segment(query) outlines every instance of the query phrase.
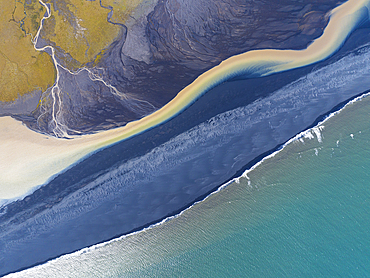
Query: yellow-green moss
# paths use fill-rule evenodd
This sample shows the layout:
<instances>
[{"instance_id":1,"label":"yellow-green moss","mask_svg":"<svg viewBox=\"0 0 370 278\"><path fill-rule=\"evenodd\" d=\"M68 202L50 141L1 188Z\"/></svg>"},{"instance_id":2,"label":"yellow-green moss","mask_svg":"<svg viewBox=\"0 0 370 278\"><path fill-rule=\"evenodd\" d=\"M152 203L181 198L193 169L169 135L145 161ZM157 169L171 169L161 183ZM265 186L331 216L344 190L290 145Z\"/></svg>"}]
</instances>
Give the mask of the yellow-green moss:
<instances>
[{"instance_id":1,"label":"yellow-green moss","mask_svg":"<svg viewBox=\"0 0 370 278\"><path fill-rule=\"evenodd\" d=\"M113 7L114 12L112 17L111 20L112 22L121 23L125 23L128 18L136 8L143 0L118 0L120 1L114 0L102 0L103 7L104 6L109 6Z\"/></svg>"},{"instance_id":2,"label":"yellow-green moss","mask_svg":"<svg viewBox=\"0 0 370 278\"><path fill-rule=\"evenodd\" d=\"M0 0L0 35L2 39L0 43L0 101L13 101L19 96L38 89L45 90L55 82L55 69L51 58L47 53L36 51L31 42L39 27L40 21L45 12L45 8L36 0L33 0L27 4L26 0L18 0L11 3L7 0ZM58 10L54 9L53 1L45 0L50 3L52 16L44 22L43 36L70 55L74 60L68 62L67 67L73 69L89 62L98 62L101 58L104 51L117 37L120 33L122 27L107 22L107 16L110 10L101 7L99 1L73 0L58 0ZM143 0L103 0L102 5L107 6L112 6L114 11L111 21L124 24L132 12ZM21 29L21 22L24 23Z\"/></svg>"},{"instance_id":3,"label":"yellow-green moss","mask_svg":"<svg viewBox=\"0 0 370 278\"><path fill-rule=\"evenodd\" d=\"M0 42L0 101L6 102L15 100L19 96L33 91L37 89L45 90L54 83L55 77L55 69L51 57L47 54L35 50L31 41L31 35L26 35L24 31L20 28L20 20L24 20L24 11L28 11L28 6L34 9L33 15L35 20L40 21L45 10L38 7L38 1L34 0L28 5L24 6L22 1L12 2L13 6L9 4L9 1L4 0L0 0L0 35L2 39ZM29 33L35 35L39 25L25 19L24 29Z\"/></svg>"},{"instance_id":4,"label":"yellow-green moss","mask_svg":"<svg viewBox=\"0 0 370 278\"><path fill-rule=\"evenodd\" d=\"M58 1L58 11L54 10L53 2L49 0L52 6L52 17L45 22L46 38L54 43L72 56L72 58L82 64L94 61L101 52L109 46L120 33L122 27L107 22L107 17L110 10L101 7L99 1L71 0ZM108 1L102 1L103 6L112 6L114 10L112 21L115 22L124 23L132 12L143 0L124 0L118 1L110 0Z\"/></svg>"}]
</instances>

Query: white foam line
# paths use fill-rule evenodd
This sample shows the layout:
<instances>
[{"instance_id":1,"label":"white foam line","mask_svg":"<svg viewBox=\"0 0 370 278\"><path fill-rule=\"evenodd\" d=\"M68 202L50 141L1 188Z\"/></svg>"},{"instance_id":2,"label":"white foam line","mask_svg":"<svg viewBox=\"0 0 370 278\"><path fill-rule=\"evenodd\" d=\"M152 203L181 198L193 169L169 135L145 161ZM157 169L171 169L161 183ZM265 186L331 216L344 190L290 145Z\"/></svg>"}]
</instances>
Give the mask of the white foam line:
<instances>
[{"instance_id":1,"label":"white foam line","mask_svg":"<svg viewBox=\"0 0 370 278\"><path fill-rule=\"evenodd\" d=\"M179 217L199 204L205 201L212 196L220 192L226 188L233 183L239 184L241 178L245 178L249 180L248 174L255 169L265 161L275 156L282 151L285 147L294 142L298 141L303 138L309 133L314 132L315 129L321 130L323 124L333 117L338 114L350 105L356 102L360 101L364 98L370 96L370 92L367 92L356 98L350 101L340 109L336 111L329 114L324 120L320 122L315 126L306 130L301 132L289 140L281 147L255 164L249 169L244 172L241 176L233 179L227 182L201 200L196 202L190 206L179 213L175 215L168 217L157 223L151 225L141 230L130 233L111 240L88 247L87 247L75 252L66 254L42 264L33 267L34 270L41 269L48 264L50 264L63 258L72 258L104 247L116 242L118 242L135 235L152 229L157 227L171 220ZM13 273L14 274L19 274L24 271Z\"/></svg>"},{"instance_id":2,"label":"white foam line","mask_svg":"<svg viewBox=\"0 0 370 278\"><path fill-rule=\"evenodd\" d=\"M325 127L321 126L330 119L341 112L342 111L347 107L352 104L358 101L360 101L364 98L370 95L370 91L361 95L350 101L344 106L340 109L329 114L325 119L320 122L314 127L313 127L301 132L292 138L290 139L285 143L277 150L269 155L265 157L243 173L240 177L233 179L237 182L235 183L240 183L240 180L243 176L243 178L247 178L249 180L248 174L265 161L273 157L283 150L284 150L286 146L287 146L293 142L299 141L302 142L300 139L305 138L313 139L311 131L315 133L319 142L321 143L322 141L321 133L319 131L323 129ZM306 135L310 134L310 136ZM230 184L230 181L229 183L226 184Z\"/></svg>"}]
</instances>

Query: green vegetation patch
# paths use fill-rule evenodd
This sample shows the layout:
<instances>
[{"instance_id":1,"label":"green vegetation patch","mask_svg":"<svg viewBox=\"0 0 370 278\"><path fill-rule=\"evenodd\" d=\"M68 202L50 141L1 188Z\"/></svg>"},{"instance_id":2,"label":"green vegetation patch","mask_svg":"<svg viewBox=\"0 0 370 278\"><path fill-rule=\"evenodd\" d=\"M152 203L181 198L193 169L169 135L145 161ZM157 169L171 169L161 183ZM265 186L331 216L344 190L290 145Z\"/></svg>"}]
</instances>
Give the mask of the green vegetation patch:
<instances>
[{"instance_id":1,"label":"green vegetation patch","mask_svg":"<svg viewBox=\"0 0 370 278\"><path fill-rule=\"evenodd\" d=\"M4 102L13 101L20 96L38 89L45 90L53 84L55 79L55 69L51 57L47 54L35 50L31 40L38 30L40 20L45 12L45 9L35 0L30 1L29 4L25 4L25 0L13 1L0 0L0 36L3 38L0 41L0 101Z\"/></svg>"}]
</instances>

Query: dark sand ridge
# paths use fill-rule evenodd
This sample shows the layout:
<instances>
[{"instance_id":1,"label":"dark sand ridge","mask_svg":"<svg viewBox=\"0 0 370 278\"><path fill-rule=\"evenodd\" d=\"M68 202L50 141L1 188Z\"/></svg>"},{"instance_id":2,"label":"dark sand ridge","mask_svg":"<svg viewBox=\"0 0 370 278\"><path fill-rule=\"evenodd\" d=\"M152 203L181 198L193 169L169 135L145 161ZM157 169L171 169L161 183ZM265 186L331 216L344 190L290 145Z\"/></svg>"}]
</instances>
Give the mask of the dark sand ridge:
<instances>
[{"instance_id":1,"label":"dark sand ridge","mask_svg":"<svg viewBox=\"0 0 370 278\"><path fill-rule=\"evenodd\" d=\"M119 91L119 95L129 96L129 99L119 97L100 82L93 81L83 75L70 74L61 72L59 97L63 100L56 111L52 109L52 97L49 90L43 94L43 104L30 114L16 115L16 119L20 120L31 129L46 134L51 134L55 131L53 113L57 118L59 127L70 135L87 134L122 126L131 121L139 119L154 111L148 102L157 109L168 103L180 91L203 73L231 56L257 49L305 49L310 42L321 36L329 19L328 12L345 1L329 0L323 2L319 0L301 1L290 0L274 1L215 0L211 1L203 0L190 1L182 0L168 0L162 1L150 0L144 2L150 5L131 15L133 20L125 22L126 27L122 26L122 35L100 56L98 64L86 66L92 70L98 72L107 83L112 85ZM64 58L57 50L55 55L63 62Z\"/></svg>"},{"instance_id":2,"label":"dark sand ridge","mask_svg":"<svg viewBox=\"0 0 370 278\"><path fill-rule=\"evenodd\" d=\"M262 97L272 93L266 85L276 83L279 79L294 80L312 70L311 67L253 80L225 83L205 95L179 116L161 126L98 153L58 177L45 187L40 189L23 201L7 206L2 215L2 256L1 261L10 271L30 265L140 228L178 211L192 203L198 197L206 194L231 177L249 161L260 154L273 148L314 122L317 116L328 111L337 104L369 88L369 84L358 84L358 80L367 80L366 75L367 56L360 56L368 50L364 49L358 51L358 56L349 55L331 66L316 70L269 98L219 116L155 149L150 153L141 157L134 158L142 149L147 150L166 141L166 136L172 137L175 131L188 130L192 118L206 117L202 112L204 107L224 105L225 91L229 91L232 97L242 90L245 94L249 89L256 91L254 98ZM368 30L360 30L357 36L353 36L349 41L349 48L356 47L356 43L364 43L359 41ZM355 67L366 71L360 76L345 76L348 68ZM337 77L339 81L345 79L346 83L334 82L339 86L330 87L326 86L326 81ZM133 157L130 161L125 161L124 157ZM72 185L63 191L67 183ZM333 57L332 62L339 58Z\"/></svg>"},{"instance_id":3,"label":"dark sand ridge","mask_svg":"<svg viewBox=\"0 0 370 278\"><path fill-rule=\"evenodd\" d=\"M329 23L321 37L317 39L305 50L257 50L231 57L198 77L195 81L185 88L170 102L159 110L137 121L131 122L123 127L90 135L82 136L72 140L64 140L52 138L39 134L35 134L14 120L4 117L0 119L0 135L1 171L0 176L1 200L18 198L28 194L44 183L54 175L66 169L93 152L145 131L167 121L178 114L208 90L217 85L233 77L243 74L254 76L264 76L311 64L324 59L333 54L340 47L355 28L368 19L367 6L370 1L351 1L347 2L333 10Z\"/></svg>"}]
</instances>

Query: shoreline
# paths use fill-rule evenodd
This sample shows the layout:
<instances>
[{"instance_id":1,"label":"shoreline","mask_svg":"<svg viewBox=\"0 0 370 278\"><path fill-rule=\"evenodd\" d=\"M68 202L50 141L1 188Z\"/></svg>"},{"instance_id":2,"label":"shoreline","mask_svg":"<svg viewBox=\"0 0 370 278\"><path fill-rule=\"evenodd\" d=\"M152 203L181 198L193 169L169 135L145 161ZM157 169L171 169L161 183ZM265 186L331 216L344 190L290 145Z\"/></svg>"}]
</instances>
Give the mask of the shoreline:
<instances>
[{"instance_id":1,"label":"shoreline","mask_svg":"<svg viewBox=\"0 0 370 278\"><path fill-rule=\"evenodd\" d=\"M5 208L9 208L8 212L4 212L6 217L4 219L4 224L7 223L8 215L9 213L11 216L14 210L16 213L15 218L11 218L8 220L15 220L17 223L17 219L20 217L22 219L23 215L29 213L30 217L28 218L30 219L21 220L21 223L26 220L31 220L26 222L30 223L25 225L21 224L19 226L16 222L14 225L9 226L13 230L12 235L14 234L14 238L15 236L16 238L19 233L18 229L23 229L23 228L27 229L31 228L31 232L32 231L36 232L36 235L40 235L44 234L40 232L40 228L44 231L45 227L39 227L35 224L41 223L48 224L42 221L44 220L39 218L40 214L45 214L43 213L39 213L33 216L33 214L38 212L39 210L38 206L41 206L37 200L41 200L37 198L43 197L42 198L43 202L41 203L46 203L47 205L50 201L48 199L48 195L46 191L44 190L49 190L47 185L47 187L43 188L39 190L38 194L34 194L25 200L21 202L17 202L13 203ZM339 68L343 65L342 58L347 56L352 57L348 60L349 59L344 59L344 62L348 62L352 65L353 64L354 64L358 67L362 65L361 63L360 65L356 62L356 58L358 60L368 60L368 55L365 56L365 58L361 55L357 56L352 54L357 52L364 53L369 53L369 46L364 46L361 44L363 46L351 48L352 50L348 52L344 52L347 54L345 56L341 56L340 60L334 57L334 59L335 63L333 64L329 63L328 66L329 65L327 70L325 70L326 67L319 67L319 69L314 72L313 76L317 76L316 71L320 74L324 70L324 72L331 72L333 69L336 73ZM143 138L150 138L147 140L152 140L153 138L152 139L153 134L157 134L159 131L159 135L162 131L170 130L177 124L183 120L188 118L189 114L191 114L195 111L193 110L194 106L201 106L202 109L205 102L206 104L210 97L210 95L207 96L209 97L205 97L196 102L193 107L186 112L182 115L175 119L168 125L168 124L164 126L163 125L164 129L158 128L159 129L154 129L148 134ZM68 227L69 223L67 221L63 220L62 222L61 229L58 225L53 231L51 228L51 233L54 234L55 233L55 238L53 240L53 244L57 244L55 245L61 244L60 247L54 248L53 250L60 251L60 253L56 252L57 256L49 256L47 255L43 257L45 258L54 258L59 256L59 254L67 254L71 252L63 252L63 248L61 248L61 245L62 246L66 236L62 234L66 232L67 232L71 226ZM117 148L113 147L108 149L103 152L100 152L90 159L89 160L93 162L97 159L98 163L100 163L101 159L105 159L112 155L117 153L117 150L121 150L121 151L125 148L130 148L130 146L133 146L131 140L129 140L116 145L116 147L120 147L122 148ZM347 99L347 100L352 98L354 97L350 97L344 98L345 95L350 95L352 94L348 91L344 91L340 90L335 92L333 96L330 93L329 96L325 98L318 98L322 100L320 101L321 105L328 102L329 103L333 103L330 101L334 96L334 99L336 99L343 94L344 96L341 97L341 99ZM301 122L297 127L297 132L295 133L292 132L291 136L293 136L305 128L300 128L303 126L308 126L317 119L317 116L313 116L321 113L316 113L315 111L311 111L307 116L311 117L311 120L304 125ZM45 238L46 237L42 237L42 241L38 241L37 236L34 241L23 242L20 246L18 245L20 251L28 247L26 246L31 246L37 247L38 243L37 242L44 242ZM79 173L79 171L84 171L84 169L85 168L76 166L76 170L78 170L68 174L60 175L57 179L61 178L63 182L63 177L64 177L64 180L68 179L72 179L74 178L73 173ZM58 223L60 221L60 217L63 217L63 211L60 211L60 206L57 205L59 204L54 204L54 207L56 207L59 214L52 213L48 213L51 211L45 211L46 214L51 214L50 216L54 215L58 220L59 218ZM370 86L367 82L366 85L361 83L359 84L358 85L355 81L357 88L356 92L363 92L367 90L362 90L362 91L358 88L362 87L360 88L366 87L366 89L370 88ZM164 203L164 207L168 209L165 211L169 211L171 212L165 215L171 215L176 213L173 213L179 210L172 210L170 205L172 205L169 203ZM157 223L159 221L147 221L143 219L142 223L146 223L143 225L139 225L136 227L143 227L148 226L148 225ZM121 233L117 233L120 229L115 229L115 232L111 235L115 235L107 238L115 238L121 234L126 234L126 232ZM297 81L302 80L307 80L307 79L311 80L312 74L307 75L309 76L304 75L304 77L295 82L292 82L295 84L300 82ZM212 183L213 189L208 191L208 192L212 192L216 190L219 186L221 184L225 184L222 182L218 182L215 187ZM134 207L132 203L127 203L125 209L130 209L134 208L136 211L137 214L137 208ZM97 239L95 242L104 242L106 241L103 236L99 238L104 240L99 240L98 233L95 234L95 235ZM325 109L322 106L321 108L325 110L321 110L326 111L330 110L331 111L333 106L329 107L326 103L325 105ZM55 194L57 195L50 197L53 199L51 200L57 199L64 196L61 195L63 194ZM236 83L241 82L241 84L247 84L240 81L236 81L238 82L227 83L224 85L230 86ZM286 100L290 99L292 95L288 93L290 92L284 93L284 89L283 91L283 95L287 95ZM151 214L152 213L149 209L149 217L153 217L150 219L162 219L160 218L156 218L156 216ZM137 143L144 137L140 136L138 137L134 137L137 138L133 141ZM256 101L252 106L256 108L260 106L258 103L260 101ZM194 204L194 199L192 198L187 204L188 206ZM4 240L7 237L4 232L2 236L3 240L3 244L7 242L7 240L4 241ZM277 95L277 99L281 98L281 93L277 92L275 92L277 93L272 95ZM181 171L186 170L184 171L190 170L185 167L181 166ZM90 219L93 219L88 216L89 215L84 214L83 213L83 217ZM299 94L301 100L307 98L302 95L298 93L298 96ZM311 100L315 103L310 107L316 106L320 103L316 103L314 99L313 100ZM109 185L110 184L107 184L108 188L106 188L105 185L102 187L109 191L110 190ZM32 201L32 197L37 202L35 203L29 202L30 198ZM89 233L94 234L94 233L95 232L90 229L86 231ZM123 198L125 194L119 194L123 192L118 192L119 196ZM29 251L34 252L34 250L27 250L24 252L20 252L27 254L28 252ZM56 185L60 187L62 187L66 185L62 182L60 185ZM77 231L76 230L76 235L81 234L87 234ZM357 51L357 49L363 49L363 47L366 51L367 52L361 51ZM51 191L53 191L57 188L55 186L50 188ZM226 119L218 118L216 115L216 121L222 120ZM69 250L80 250L81 248L76 247L76 249L73 247L74 248ZM5 248L4 249L4 254L10 253ZM329 78L327 74L321 74L325 76L324 80L325 79ZM45 260L40 259L36 259L33 261L39 261L41 262ZM69 217L73 219L73 215L68 212ZM279 105L276 103L271 107L270 108L276 107ZM275 76L273 80L274 80L280 76L278 74L277 76L273 75ZM99 204L103 204L108 205L102 201L101 200ZM77 183L77 187L78 189L81 184L81 183ZM83 192L88 192L90 187L86 186L89 187ZM115 219L109 219L107 220L115 222ZM86 184L85 181L81 181L82 185ZM287 137L287 139L281 142L285 142L291 137ZM12 238L8 240L10 241L14 240L13 235ZM346 77L341 75L338 77L341 78ZM292 115L288 117L290 118L294 118L294 114L292 117ZM142 167L138 167L142 169L146 169L148 168ZM72 189L68 189L70 193L70 190L76 190L76 188ZM93 193L93 195L99 194L99 192ZM78 221L79 225L84 225L79 221ZM56 233L54 232L58 231L59 229L60 233L60 234ZM87 244L84 246L90 246L93 244ZM222 114L229 114L229 111L226 112ZM125 152L119 153L124 156ZM292 113L295 114L294 109L292 109ZM148 202L147 204L146 202L146 206L150 207ZM94 211L92 215L97 216ZM124 220L130 222L129 218ZM16 253L18 259L19 257L19 253ZM152 198L155 198L154 194L149 195L154 197ZM62 208L69 208L62 205ZM317 86L317 81L313 80ZM276 117L281 119L281 115ZM180 142L186 138L181 138ZM17 203L21 206L13 206L13 205L17 205ZM127 229L127 231L132 231L132 229ZM324 78L322 76L318 78L320 79ZM237 124L237 121L232 121L236 124ZM12 258L13 254L7 254L11 256ZM136 191L141 190L139 187ZM267 107L266 108L268 110L272 110ZM240 153L240 149L238 149L238 153ZM151 193L159 193L154 191ZM238 107L237 109L233 109L236 110L240 110ZM85 162L80 163L82 164L86 164ZM127 190L127 193L130 193L129 190ZM302 71L298 70L296 71L302 73L300 72ZM303 110L302 111L308 110L307 109L307 108ZM204 194L200 196L202 196L206 197ZM124 224L126 223L120 223L120 225ZM361 35L364 32L360 32ZM292 104L295 103L295 101L294 100ZM288 106L291 106L291 104L288 104ZM147 191L147 188L143 188L144 190L146 189ZM13 211L10 214L9 211ZM83 247L83 244L79 246ZM309 102L312 104L310 99ZM286 77L286 74L283 75ZM350 89L352 87L350 86L349 86ZM287 131L283 131L283 133L285 132ZM130 143L129 145L126 143ZM261 152L263 152L262 150L261 148ZM226 179L226 181L228 180L230 179ZM73 213L73 211L69 211L71 212ZM46 242L46 246L48 245ZM1 259L0 257L0 261L1 263ZM327 63L323 63L326 64L327 66ZM348 90L348 87L347 88L346 90ZM262 128L263 126L259 127ZM58 237L61 236L61 238ZM60 242L57 241L60 240ZM342 71L344 70L343 68ZM287 83L290 84L292 83ZM288 87L291 85L287 86ZM285 103L287 102L282 102ZM140 145L135 145L138 146ZM184 205L183 208L185 207ZM112 216L107 216L110 217ZM48 250L43 250L46 251ZM36 246L35 245L36 242Z\"/></svg>"},{"instance_id":2,"label":"shoreline","mask_svg":"<svg viewBox=\"0 0 370 278\"><path fill-rule=\"evenodd\" d=\"M320 67L317 71L318 72L331 72L333 69L338 75L338 71L341 66L339 65L343 64L342 59L348 56L352 58L348 61L348 59L344 59L344 63L349 63L352 69L354 64L358 67L362 65L360 63L360 65L355 62L355 58L358 60L368 60L368 56L367 54L364 58L363 55L356 56L356 54L354 57L353 53L368 53L369 51L369 44L366 44L365 46L361 44L361 46L352 48L349 52L345 51L346 55L342 56L343 55L339 55L341 59L333 58L335 62L336 63L324 63L325 65L324 67ZM311 124L307 123L306 128L304 128L298 127L300 131L296 131L298 132L294 134L290 138L294 138L297 134L301 134L301 130L306 130L308 126L309 127L313 127L324 119L328 118L332 113L337 111L341 111L343 107L346 107L346 105L356 99L360 96L364 96L368 90L362 90L361 93L356 94L355 96L351 96L350 92L345 93L347 92L340 90L338 92L333 95L339 94L337 97L342 94L346 95L350 95L350 97L346 98L345 99L345 100L336 105L332 106L331 109L323 110L329 112L322 113L321 116L317 117L317 116L310 118L312 119ZM252 167L267 156L277 150L280 150L281 146L286 145L286 143L290 140L289 137L285 141L284 139L283 143L276 146L270 149L266 152L264 152L260 155L256 157L242 167L241 170L237 171L237 173L241 173L242 174L244 173L244 169L249 169L249 167ZM233 182L233 177L240 177L236 174L230 179L225 180L225 182L219 182L216 187L214 187L205 194L202 194L200 197L196 198L197 202L202 200L212 193L213 192L217 192L218 188L220 188L221 183L221 187L232 182ZM166 215L166 217L162 218L156 218L159 219L166 219L169 214L170 215L173 215L177 213L181 213L184 209L185 210L194 204L194 199L192 199L191 202L187 203L187 205L180 208L180 209L173 211L169 209L170 213ZM135 231L139 230L140 231L141 229L152 225L158 223L158 219L153 221L148 221L147 223L146 221L144 225L137 226L140 227L133 230L127 230L130 231ZM308 76L304 75L304 77L299 79L300 80L306 80L308 79L314 81L317 86L318 84L311 78L312 73L315 77L317 75L316 71L312 72L311 70L311 74L307 75ZM358 91L365 86L366 88L370 88L370 86L367 82L366 84L358 84L357 87ZM128 232L124 232L122 233L118 233L111 237L109 238L116 238L123 234L125 234ZM286 95L288 100L292 96L288 93L283 90L283 95ZM275 91L273 95L276 95L278 99L281 98L281 93ZM198 103L201 107L203 107L201 103L205 101L206 101L206 103L208 98L204 98L200 100L200 104ZM170 127L166 127L170 129L175 125L179 122L179 120L175 121ZM127 141L126 142L116 145L126 146L127 148ZM321 103L326 103L325 98L321 100ZM327 74L321 74L324 75L324 79L328 78ZM326 99L330 99L334 96L329 95ZM67 179L72 178L70 173L68 176L67 174ZM301 99L306 97L300 95L298 91L298 95L299 95ZM338 78L342 79L344 76L341 75L340 74ZM183 115L179 118L187 118L187 116ZM100 241L99 240L96 242L106 242L105 238L104 240ZM192 111L188 111L188 112L183 114L193 113ZM116 153L117 151L117 147L115 151L114 149L112 153ZM61 195L56 195L57 199L61 197ZM40 193L39 195L35 196L35 198L40 197ZM106 153L105 156L109 156L109 153ZM318 77L319 79L323 79L322 75L321 77ZM314 111L311 116L316 114ZM44 196L45 195L46 191L43 191ZM44 201L48 203L48 200L47 199ZM358 35L362 35L361 31ZM341 70L345 72L345 68ZM299 83L299 81L297 81L293 83ZM104 152L100 152L100 154L104 154ZM68 254L71 252L67 252L64 254ZM52 258L56 258L53 256L49 257ZM295 90L296 86L295 88L294 86L293 91ZM228 83L229 86L232 83ZM301 85L297 86L301 88ZM349 86L350 89L353 86ZM130 204L128 204L128 207L130 207ZM89 160L94 160L93 158ZM328 69L326 69L327 67L328 65ZM270 102L270 100L266 101ZM274 104L275 106L278 104ZM315 106L318 104L314 104ZM229 113L228 111L225 113ZM80 171L83 169L82 167ZM290 87L290 84L289 86L286 87ZM365 51L362 50L367 50ZM55 191L55 186L54 189ZM46 196L47 198L47 193ZM42 194L41 197L43 196Z\"/></svg>"},{"instance_id":3,"label":"shoreline","mask_svg":"<svg viewBox=\"0 0 370 278\"><path fill-rule=\"evenodd\" d=\"M23 271L27 271L27 269L36 268L41 268L45 265L66 257L75 257L88 252L101 248L129 237L154 228L174 219L179 217L187 211L191 209L198 204L204 201L215 194L219 193L233 183L238 183L241 178L249 179L247 174L255 169L265 161L280 153L284 148L300 139L309 133L315 133L314 129L319 127L326 122L340 113L350 105L355 104L365 98L370 96L370 91L366 91L351 98L346 101L339 104L327 113L320 116L317 119L311 126L299 133L284 143L269 151L267 155L264 156L256 162L250 167L244 171L242 175L235 177L224 183L214 190L206 195L200 197L187 207L172 215L159 220L124 234L118 236L106 241L100 242L91 246L69 253L63 254L57 257L51 258L39 263L20 269L15 272L4 273L5 277L19 274ZM305 138L314 139L311 137L307 137Z\"/></svg>"}]
</instances>

